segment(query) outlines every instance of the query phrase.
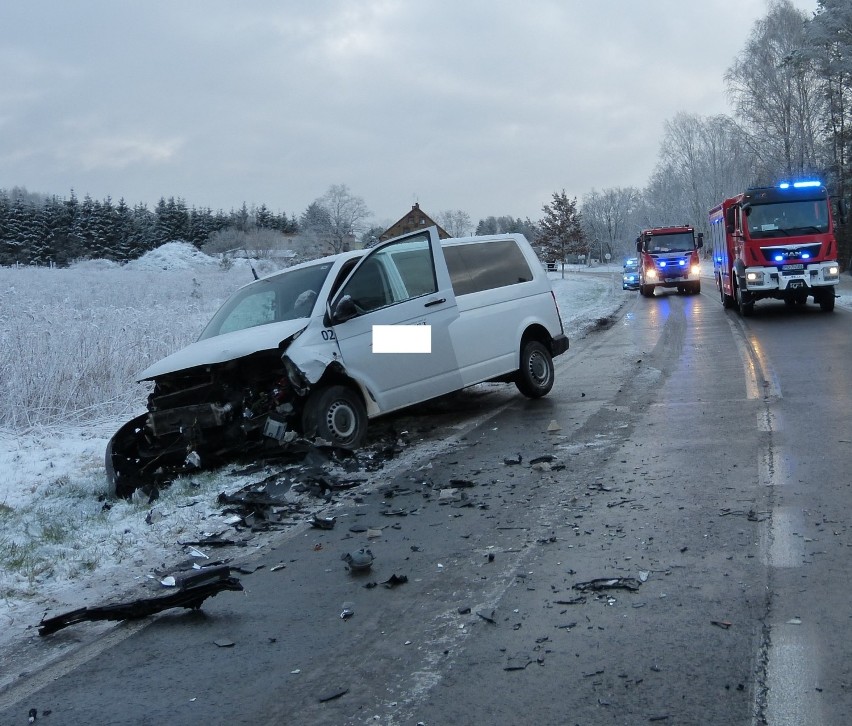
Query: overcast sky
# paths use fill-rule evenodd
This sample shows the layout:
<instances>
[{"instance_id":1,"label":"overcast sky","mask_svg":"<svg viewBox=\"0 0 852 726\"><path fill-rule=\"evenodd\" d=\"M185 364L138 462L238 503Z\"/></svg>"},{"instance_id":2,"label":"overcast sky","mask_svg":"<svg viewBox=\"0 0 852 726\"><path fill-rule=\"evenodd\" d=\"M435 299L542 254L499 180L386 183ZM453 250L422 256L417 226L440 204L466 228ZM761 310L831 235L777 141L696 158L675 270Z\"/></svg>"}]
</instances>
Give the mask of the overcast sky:
<instances>
[{"instance_id":1,"label":"overcast sky","mask_svg":"<svg viewBox=\"0 0 852 726\"><path fill-rule=\"evenodd\" d=\"M153 206L160 197L181 197L191 206L228 210L247 202L298 215L332 184L345 184L365 201L379 224L399 219L416 200L432 216L450 208L467 211L474 223L488 215L538 218L555 190L580 198L594 188L645 186L654 168L665 121L680 111L705 115L729 112L722 76L744 45L755 21L767 14L766 0L154 0L133 3L110 0L8 0L0 3L0 188L19 186L41 193L114 198ZM792 0L810 16L818 0Z\"/></svg>"}]
</instances>

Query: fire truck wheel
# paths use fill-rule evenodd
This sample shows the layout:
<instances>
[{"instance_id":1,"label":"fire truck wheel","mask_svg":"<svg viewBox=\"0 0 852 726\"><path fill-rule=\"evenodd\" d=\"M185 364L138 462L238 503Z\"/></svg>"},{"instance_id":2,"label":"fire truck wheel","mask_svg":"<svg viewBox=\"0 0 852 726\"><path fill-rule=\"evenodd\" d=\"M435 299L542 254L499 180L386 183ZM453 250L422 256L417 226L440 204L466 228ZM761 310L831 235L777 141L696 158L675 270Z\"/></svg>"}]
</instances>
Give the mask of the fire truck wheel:
<instances>
[{"instance_id":1,"label":"fire truck wheel","mask_svg":"<svg viewBox=\"0 0 852 726\"><path fill-rule=\"evenodd\" d=\"M833 312L835 305L835 296L833 288L829 288L822 291L818 300L821 310L825 312Z\"/></svg>"},{"instance_id":2,"label":"fire truck wheel","mask_svg":"<svg viewBox=\"0 0 852 726\"><path fill-rule=\"evenodd\" d=\"M554 367L550 352L546 346L537 340L529 340L524 345L521 355L519 368L515 382L518 389L522 394L530 398L538 398L547 394L551 389L554 383Z\"/></svg>"},{"instance_id":3,"label":"fire truck wheel","mask_svg":"<svg viewBox=\"0 0 852 726\"><path fill-rule=\"evenodd\" d=\"M748 317L753 314L754 306L754 300L747 300L744 293L742 292L739 284L735 284L735 294L737 306L741 316Z\"/></svg>"},{"instance_id":4,"label":"fire truck wheel","mask_svg":"<svg viewBox=\"0 0 852 726\"><path fill-rule=\"evenodd\" d=\"M725 293L719 277L717 275L716 280L716 284L718 289L720 293L720 297L723 308L728 309L735 307L735 302L733 298Z\"/></svg>"}]
</instances>

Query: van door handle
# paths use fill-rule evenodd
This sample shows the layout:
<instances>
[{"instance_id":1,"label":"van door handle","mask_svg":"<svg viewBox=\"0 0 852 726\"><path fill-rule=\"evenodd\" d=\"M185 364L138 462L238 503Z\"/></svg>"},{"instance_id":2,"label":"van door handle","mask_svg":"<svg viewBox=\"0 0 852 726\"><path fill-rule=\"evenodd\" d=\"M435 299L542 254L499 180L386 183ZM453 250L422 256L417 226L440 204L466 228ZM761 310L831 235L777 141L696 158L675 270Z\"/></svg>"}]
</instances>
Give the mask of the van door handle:
<instances>
[{"instance_id":1,"label":"van door handle","mask_svg":"<svg viewBox=\"0 0 852 726\"><path fill-rule=\"evenodd\" d=\"M438 299L432 300L424 304L424 307L428 307L441 304L445 302L446 302L446 298L442 298Z\"/></svg>"}]
</instances>

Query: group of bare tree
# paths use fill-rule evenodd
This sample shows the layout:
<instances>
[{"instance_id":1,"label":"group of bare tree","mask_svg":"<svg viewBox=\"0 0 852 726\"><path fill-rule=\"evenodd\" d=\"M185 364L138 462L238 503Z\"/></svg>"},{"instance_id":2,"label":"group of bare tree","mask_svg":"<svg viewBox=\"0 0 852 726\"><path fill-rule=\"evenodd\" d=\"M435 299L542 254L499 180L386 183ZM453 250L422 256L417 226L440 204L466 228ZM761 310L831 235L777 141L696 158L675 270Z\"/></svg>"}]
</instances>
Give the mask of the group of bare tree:
<instances>
[{"instance_id":1,"label":"group of bare tree","mask_svg":"<svg viewBox=\"0 0 852 726\"><path fill-rule=\"evenodd\" d=\"M819 0L819 9L811 19L788 0L771 0L766 16L755 23L747 42L724 76L734 115L701 116L682 112L666 122L655 168L645 188L614 188L586 193L580 206L583 239L576 243L592 252L599 246L616 258L633 254L633 238L644 227L688 223L707 233L707 211L724 199L753 186L763 186L806 176L816 176L825 182L833 199L848 210L852 169L852 0ZM837 221L841 263L848 266L852 257L852 236L842 213Z\"/></svg>"}]
</instances>

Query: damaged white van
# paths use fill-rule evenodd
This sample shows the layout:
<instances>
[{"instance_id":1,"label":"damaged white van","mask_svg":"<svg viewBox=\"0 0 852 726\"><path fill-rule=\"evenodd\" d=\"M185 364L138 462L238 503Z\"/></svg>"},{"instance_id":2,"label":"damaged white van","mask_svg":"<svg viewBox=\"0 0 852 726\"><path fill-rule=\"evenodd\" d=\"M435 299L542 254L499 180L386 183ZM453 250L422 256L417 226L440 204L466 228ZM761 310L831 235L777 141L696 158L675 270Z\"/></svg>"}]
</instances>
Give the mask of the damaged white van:
<instances>
[{"instance_id":1,"label":"damaged white van","mask_svg":"<svg viewBox=\"0 0 852 726\"><path fill-rule=\"evenodd\" d=\"M372 249L348 252L298 265L245 285L228 299L205 328L198 341L149 367L139 377L154 382L146 413L125 424L110 441L105 459L112 492L125 497L138 487L262 448L280 447L297 435L321 438L336 446L356 449L363 441L369 419L485 381L512 381L526 397L546 396L554 382L553 358L569 348L549 279L525 237L516 234L439 240L437 228L432 227L388 241Z\"/></svg>"}]
</instances>

